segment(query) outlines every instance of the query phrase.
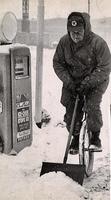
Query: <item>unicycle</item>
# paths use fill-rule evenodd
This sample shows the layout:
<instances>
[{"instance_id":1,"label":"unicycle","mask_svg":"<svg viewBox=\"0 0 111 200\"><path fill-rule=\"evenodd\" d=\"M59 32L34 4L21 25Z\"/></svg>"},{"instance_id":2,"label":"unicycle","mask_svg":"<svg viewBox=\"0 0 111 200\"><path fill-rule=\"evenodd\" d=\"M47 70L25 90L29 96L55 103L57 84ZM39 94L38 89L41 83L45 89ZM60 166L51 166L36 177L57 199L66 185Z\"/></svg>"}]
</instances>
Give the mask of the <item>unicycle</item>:
<instances>
[{"instance_id":1,"label":"unicycle","mask_svg":"<svg viewBox=\"0 0 111 200\"><path fill-rule=\"evenodd\" d=\"M87 119L86 107L86 103L85 98L84 96L84 107L83 109L84 113L82 123L82 125L79 136L79 164L83 166L85 166L85 173L87 177L91 175L92 173L94 161L94 152L90 151L89 149L91 134L92 133L88 131L86 119ZM67 146L64 159L66 162L68 154L72 136L75 123L75 120L77 109L79 99L79 95L77 95L76 98L74 109L73 113L72 118L70 129L69 135L68 138Z\"/></svg>"},{"instance_id":2,"label":"unicycle","mask_svg":"<svg viewBox=\"0 0 111 200\"><path fill-rule=\"evenodd\" d=\"M81 131L80 129L79 144L79 163L85 165L85 173L88 178L91 174L92 174L94 161L94 152L90 151L89 148L91 136L91 132L89 131L88 131L86 119L87 117L87 112L86 114L84 110L84 118L82 124Z\"/></svg>"}]
</instances>

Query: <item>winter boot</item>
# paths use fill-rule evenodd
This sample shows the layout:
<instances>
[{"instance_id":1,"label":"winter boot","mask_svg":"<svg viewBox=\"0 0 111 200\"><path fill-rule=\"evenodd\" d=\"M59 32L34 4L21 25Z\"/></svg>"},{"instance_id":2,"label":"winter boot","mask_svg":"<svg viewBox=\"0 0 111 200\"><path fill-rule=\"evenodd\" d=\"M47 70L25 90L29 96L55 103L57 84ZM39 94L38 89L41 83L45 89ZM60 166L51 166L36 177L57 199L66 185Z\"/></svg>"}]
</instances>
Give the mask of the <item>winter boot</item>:
<instances>
[{"instance_id":1,"label":"winter boot","mask_svg":"<svg viewBox=\"0 0 111 200\"><path fill-rule=\"evenodd\" d=\"M97 132L92 132L92 137L90 143L89 150L96 152L101 152L102 151L102 147L100 137L99 139L100 131Z\"/></svg>"},{"instance_id":2,"label":"winter boot","mask_svg":"<svg viewBox=\"0 0 111 200\"><path fill-rule=\"evenodd\" d=\"M69 150L69 153L73 155L75 155L79 153L79 135L74 135L76 136L73 136Z\"/></svg>"}]
</instances>

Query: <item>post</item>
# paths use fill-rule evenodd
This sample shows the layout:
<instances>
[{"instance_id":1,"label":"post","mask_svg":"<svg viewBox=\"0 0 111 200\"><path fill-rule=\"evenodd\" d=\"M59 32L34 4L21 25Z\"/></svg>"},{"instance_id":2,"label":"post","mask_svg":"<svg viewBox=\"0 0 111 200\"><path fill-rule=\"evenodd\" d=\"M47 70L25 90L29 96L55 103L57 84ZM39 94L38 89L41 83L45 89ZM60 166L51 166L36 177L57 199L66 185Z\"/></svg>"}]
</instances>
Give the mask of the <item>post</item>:
<instances>
[{"instance_id":1,"label":"post","mask_svg":"<svg viewBox=\"0 0 111 200\"><path fill-rule=\"evenodd\" d=\"M88 0L88 13L90 16L90 0Z\"/></svg>"},{"instance_id":2,"label":"post","mask_svg":"<svg viewBox=\"0 0 111 200\"><path fill-rule=\"evenodd\" d=\"M43 44L44 28L44 0L38 0L38 6L37 23L37 38L36 55L36 83L35 100L35 122L38 127L41 128L41 121L42 105L42 87L43 65Z\"/></svg>"},{"instance_id":3,"label":"post","mask_svg":"<svg viewBox=\"0 0 111 200\"><path fill-rule=\"evenodd\" d=\"M30 28L29 15L29 0L22 0L22 32L30 32Z\"/></svg>"}]
</instances>

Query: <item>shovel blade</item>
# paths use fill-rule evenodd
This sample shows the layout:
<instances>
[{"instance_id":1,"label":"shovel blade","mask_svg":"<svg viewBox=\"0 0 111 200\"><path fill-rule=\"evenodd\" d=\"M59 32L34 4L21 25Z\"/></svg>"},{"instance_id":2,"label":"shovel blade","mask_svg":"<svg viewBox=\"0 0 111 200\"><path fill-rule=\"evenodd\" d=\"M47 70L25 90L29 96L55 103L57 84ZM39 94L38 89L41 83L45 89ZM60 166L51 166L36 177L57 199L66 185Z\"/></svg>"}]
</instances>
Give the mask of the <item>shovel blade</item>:
<instances>
[{"instance_id":1,"label":"shovel blade","mask_svg":"<svg viewBox=\"0 0 111 200\"><path fill-rule=\"evenodd\" d=\"M75 181L79 183L81 186L83 183L83 182L85 171L85 167L84 165L72 164L59 163L55 163L43 162L42 165L42 167L40 175L41 176L46 173L53 172L53 171L57 172L60 171L64 173Z\"/></svg>"}]
</instances>

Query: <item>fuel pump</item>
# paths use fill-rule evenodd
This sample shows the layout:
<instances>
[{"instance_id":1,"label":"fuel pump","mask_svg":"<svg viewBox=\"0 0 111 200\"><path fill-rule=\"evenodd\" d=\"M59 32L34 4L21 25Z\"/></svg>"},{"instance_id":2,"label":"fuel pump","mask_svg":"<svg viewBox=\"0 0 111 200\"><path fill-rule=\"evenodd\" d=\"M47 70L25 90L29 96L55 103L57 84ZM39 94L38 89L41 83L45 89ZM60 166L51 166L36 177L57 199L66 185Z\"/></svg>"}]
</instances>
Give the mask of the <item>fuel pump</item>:
<instances>
[{"instance_id":1,"label":"fuel pump","mask_svg":"<svg viewBox=\"0 0 111 200\"><path fill-rule=\"evenodd\" d=\"M29 48L22 45L21 46L11 45L6 45L5 47L1 46L0 47L0 83L1 87L0 96L0 137L2 138L4 145L4 153L10 153L12 149L16 152L18 152L24 148L26 146L27 146L31 145L32 137L32 106L31 85L31 77L30 52Z\"/></svg>"},{"instance_id":2,"label":"fuel pump","mask_svg":"<svg viewBox=\"0 0 111 200\"><path fill-rule=\"evenodd\" d=\"M12 39L11 29L9 30L9 34L7 28L3 27L6 34L1 34L1 31L0 34L0 38L2 38L1 43L4 45L0 45L0 151L7 154L16 153L20 152L21 150L27 146L30 146L32 142L32 105L31 82L31 59L30 50L26 45L16 44L10 44ZM8 22L9 20L10 14L9 17L3 18L4 20L5 18L5 25L8 18ZM3 39L3 35L7 35L7 43L6 41L6 37L4 38ZM11 12L11 20L13 19L12 14ZM14 25L15 27L15 18L14 20ZM17 29L13 28L12 30L16 30ZM15 33L12 34L15 36Z\"/></svg>"}]
</instances>

